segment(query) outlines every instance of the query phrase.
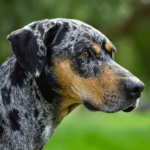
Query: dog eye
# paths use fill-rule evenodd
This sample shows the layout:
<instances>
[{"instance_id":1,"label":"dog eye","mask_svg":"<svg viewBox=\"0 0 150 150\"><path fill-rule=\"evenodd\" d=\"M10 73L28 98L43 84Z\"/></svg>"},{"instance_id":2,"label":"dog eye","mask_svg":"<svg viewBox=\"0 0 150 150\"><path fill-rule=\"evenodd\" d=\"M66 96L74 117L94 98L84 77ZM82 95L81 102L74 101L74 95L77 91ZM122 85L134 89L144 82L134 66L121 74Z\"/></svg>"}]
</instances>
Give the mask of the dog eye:
<instances>
[{"instance_id":1,"label":"dog eye","mask_svg":"<svg viewBox=\"0 0 150 150\"><path fill-rule=\"evenodd\" d=\"M116 51L116 50L114 47L111 51L113 55Z\"/></svg>"},{"instance_id":2,"label":"dog eye","mask_svg":"<svg viewBox=\"0 0 150 150\"><path fill-rule=\"evenodd\" d=\"M114 57L114 53L116 52L116 49L113 48L111 52L111 56Z\"/></svg>"},{"instance_id":3,"label":"dog eye","mask_svg":"<svg viewBox=\"0 0 150 150\"><path fill-rule=\"evenodd\" d=\"M83 52L82 51L81 56L85 58L89 57L89 52L85 51L87 52Z\"/></svg>"}]
</instances>

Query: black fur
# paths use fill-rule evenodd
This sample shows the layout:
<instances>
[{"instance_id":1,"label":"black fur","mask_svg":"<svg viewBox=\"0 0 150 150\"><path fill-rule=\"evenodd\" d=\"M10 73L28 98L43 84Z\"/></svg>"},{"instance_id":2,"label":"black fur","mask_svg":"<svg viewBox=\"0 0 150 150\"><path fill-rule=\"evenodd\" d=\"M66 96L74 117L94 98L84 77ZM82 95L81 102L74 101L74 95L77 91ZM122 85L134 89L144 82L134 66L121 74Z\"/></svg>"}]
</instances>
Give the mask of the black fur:
<instances>
[{"instance_id":1,"label":"black fur","mask_svg":"<svg viewBox=\"0 0 150 150\"><path fill-rule=\"evenodd\" d=\"M22 88L24 84L24 80L25 81L27 77L25 73L25 71L18 62L16 62L14 68L14 69L11 73L10 77L11 83L13 86L17 86L17 85L21 87Z\"/></svg>"},{"instance_id":2,"label":"black fur","mask_svg":"<svg viewBox=\"0 0 150 150\"><path fill-rule=\"evenodd\" d=\"M10 88L9 90L5 87L1 89L2 97L3 101L5 106L9 105L11 101L10 98Z\"/></svg>"},{"instance_id":3,"label":"black fur","mask_svg":"<svg viewBox=\"0 0 150 150\"><path fill-rule=\"evenodd\" d=\"M10 120L11 124L11 128L13 131L20 130L20 122L19 124L20 118L18 112L18 110L14 109L12 111L11 110L8 116L8 117Z\"/></svg>"}]
</instances>

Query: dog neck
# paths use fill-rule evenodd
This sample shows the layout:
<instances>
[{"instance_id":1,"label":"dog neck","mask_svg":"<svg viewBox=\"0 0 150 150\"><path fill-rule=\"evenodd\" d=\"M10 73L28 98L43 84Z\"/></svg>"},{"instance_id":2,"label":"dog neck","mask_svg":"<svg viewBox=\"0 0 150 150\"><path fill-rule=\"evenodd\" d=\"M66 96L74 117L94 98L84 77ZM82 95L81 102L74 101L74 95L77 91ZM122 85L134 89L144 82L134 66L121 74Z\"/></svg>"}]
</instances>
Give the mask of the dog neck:
<instances>
[{"instance_id":1,"label":"dog neck","mask_svg":"<svg viewBox=\"0 0 150 150\"><path fill-rule=\"evenodd\" d=\"M44 146L52 135L55 129L60 122L61 121L56 119L57 109L53 103L49 103L48 101L44 99L40 91L35 79L29 72L24 70L17 61L15 56L13 54L13 56L6 60L0 67L0 83L2 83L1 87L0 88L0 93L3 97L0 97L0 103L5 106L3 111L1 111L2 118L4 118L5 122L10 122L9 130L7 131L11 130L12 132L11 137L8 137L8 142L11 138L15 138L14 139L14 142L21 139L25 142L29 143L31 143L27 145L30 145L31 149L36 150L43 148ZM8 111L14 113L14 116L9 117L9 115L7 118ZM18 135L16 139L15 137L16 131Z\"/></svg>"}]
</instances>

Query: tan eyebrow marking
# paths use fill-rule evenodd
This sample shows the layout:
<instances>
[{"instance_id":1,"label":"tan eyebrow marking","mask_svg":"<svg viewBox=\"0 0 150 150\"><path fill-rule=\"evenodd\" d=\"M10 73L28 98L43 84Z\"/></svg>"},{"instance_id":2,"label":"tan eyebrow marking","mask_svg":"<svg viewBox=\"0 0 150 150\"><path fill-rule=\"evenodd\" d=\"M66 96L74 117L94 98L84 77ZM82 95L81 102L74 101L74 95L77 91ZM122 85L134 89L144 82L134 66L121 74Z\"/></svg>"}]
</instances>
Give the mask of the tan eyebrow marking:
<instances>
[{"instance_id":1,"label":"tan eyebrow marking","mask_svg":"<svg viewBox=\"0 0 150 150\"><path fill-rule=\"evenodd\" d=\"M99 47L95 42L92 46L93 49L98 55L101 51Z\"/></svg>"},{"instance_id":2,"label":"tan eyebrow marking","mask_svg":"<svg viewBox=\"0 0 150 150\"><path fill-rule=\"evenodd\" d=\"M113 45L111 43L107 42L106 41L105 48L106 50L110 52L111 52L112 48L113 50Z\"/></svg>"}]
</instances>

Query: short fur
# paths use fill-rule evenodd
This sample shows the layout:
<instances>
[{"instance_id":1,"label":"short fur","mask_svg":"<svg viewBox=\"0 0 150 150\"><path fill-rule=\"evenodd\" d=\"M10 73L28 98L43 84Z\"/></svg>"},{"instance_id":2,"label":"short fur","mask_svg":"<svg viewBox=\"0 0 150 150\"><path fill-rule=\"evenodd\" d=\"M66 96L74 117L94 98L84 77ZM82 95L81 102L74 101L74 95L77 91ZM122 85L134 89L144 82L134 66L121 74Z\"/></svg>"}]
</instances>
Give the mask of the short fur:
<instances>
[{"instance_id":1,"label":"short fur","mask_svg":"<svg viewBox=\"0 0 150 150\"><path fill-rule=\"evenodd\" d=\"M126 111L130 111L137 107L139 97L144 87L143 83L129 72L114 62L114 56L115 48L108 38L92 27L80 21L68 19L56 19L50 20L46 19L32 23L18 30L11 33L7 38L11 45L14 54L5 61L0 67L0 150L42 150L44 146L52 135L55 129L64 117L72 111L76 107L83 103L89 110L96 111L100 111L112 113L122 110Z\"/></svg>"}]
</instances>

